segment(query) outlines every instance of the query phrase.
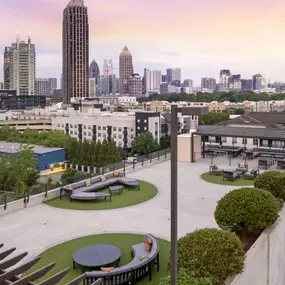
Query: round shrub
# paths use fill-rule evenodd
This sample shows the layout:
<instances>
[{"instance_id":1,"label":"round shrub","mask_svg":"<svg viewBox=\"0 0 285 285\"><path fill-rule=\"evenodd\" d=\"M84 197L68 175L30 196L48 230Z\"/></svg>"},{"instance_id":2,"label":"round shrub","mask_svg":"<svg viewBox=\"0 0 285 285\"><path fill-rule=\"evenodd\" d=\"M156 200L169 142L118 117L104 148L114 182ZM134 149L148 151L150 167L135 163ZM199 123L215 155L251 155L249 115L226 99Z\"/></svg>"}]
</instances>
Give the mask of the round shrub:
<instances>
[{"instance_id":1,"label":"round shrub","mask_svg":"<svg viewBox=\"0 0 285 285\"><path fill-rule=\"evenodd\" d=\"M267 190L271 192L276 198L281 199L285 202L285 173L283 173L279 171L267 171L260 175L255 179L254 186L256 188Z\"/></svg>"},{"instance_id":2,"label":"round shrub","mask_svg":"<svg viewBox=\"0 0 285 285\"><path fill-rule=\"evenodd\" d=\"M178 285L212 285L210 278L196 278L192 272L188 272L184 269L183 268L179 268L177 281ZM170 285L171 283L171 281L170 276L162 279L161 280L159 285Z\"/></svg>"},{"instance_id":3,"label":"round shrub","mask_svg":"<svg viewBox=\"0 0 285 285\"><path fill-rule=\"evenodd\" d=\"M217 284L223 284L224 280L229 276L241 273L244 265L244 255L242 243L235 234L217 229L210 229L206 228L206 229L197 230L183 237L178 240L178 264L179 268L183 268L189 272L194 272L195 276L199 278L207 277L211 279L214 285Z\"/></svg>"},{"instance_id":4,"label":"round shrub","mask_svg":"<svg viewBox=\"0 0 285 285\"><path fill-rule=\"evenodd\" d=\"M270 192L254 188L240 188L232 191L226 194L218 203L214 214L217 224L223 229L237 232L244 229L255 230L262 230L275 222L278 217L278 210L279 208L278 201Z\"/></svg>"}]
</instances>

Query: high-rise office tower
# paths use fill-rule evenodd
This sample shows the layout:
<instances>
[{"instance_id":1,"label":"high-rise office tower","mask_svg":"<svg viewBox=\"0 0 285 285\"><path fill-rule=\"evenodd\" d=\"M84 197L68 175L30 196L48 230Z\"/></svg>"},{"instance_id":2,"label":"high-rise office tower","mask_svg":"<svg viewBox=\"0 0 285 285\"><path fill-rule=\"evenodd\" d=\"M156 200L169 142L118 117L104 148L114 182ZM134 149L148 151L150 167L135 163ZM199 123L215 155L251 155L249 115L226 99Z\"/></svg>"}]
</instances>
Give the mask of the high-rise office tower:
<instances>
[{"instance_id":1,"label":"high-rise office tower","mask_svg":"<svg viewBox=\"0 0 285 285\"><path fill-rule=\"evenodd\" d=\"M149 91L158 91L158 93L160 89L160 85L162 81L162 78L161 71L155 70L151 71L147 69L145 69L144 72L144 91L145 91L147 95Z\"/></svg>"},{"instance_id":2,"label":"high-rise office tower","mask_svg":"<svg viewBox=\"0 0 285 285\"><path fill-rule=\"evenodd\" d=\"M240 91L242 88L241 75L239 74L237 75L231 75L229 79L229 90L236 91Z\"/></svg>"},{"instance_id":3,"label":"high-rise office tower","mask_svg":"<svg viewBox=\"0 0 285 285\"><path fill-rule=\"evenodd\" d=\"M113 75L113 66L112 59L106 59L104 60L103 69L103 75L107 76L112 75Z\"/></svg>"},{"instance_id":4,"label":"high-rise office tower","mask_svg":"<svg viewBox=\"0 0 285 285\"><path fill-rule=\"evenodd\" d=\"M89 70L89 78L97 78L100 74L100 70L98 65L96 61L94 60L93 60L90 65Z\"/></svg>"},{"instance_id":5,"label":"high-rise office tower","mask_svg":"<svg viewBox=\"0 0 285 285\"><path fill-rule=\"evenodd\" d=\"M4 62L3 71L4 79L3 83L4 85L4 89L10 89L10 84L9 86L10 78L10 61L11 47L5 47L4 52Z\"/></svg>"},{"instance_id":6,"label":"high-rise office tower","mask_svg":"<svg viewBox=\"0 0 285 285\"><path fill-rule=\"evenodd\" d=\"M133 74L133 70L132 55L126 46L125 46L121 53L120 52L119 61L119 68L120 88L120 93L121 95L125 95L129 93L128 87L128 83L129 79L132 75Z\"/></svg>"},{"instance_id":7,"label":"high-rise office tower","mask_svg":"<svg viewBox=\"0 0 285 285\"><path fill-rule=\"evenodd\" d=\"M17 36L16 43L12 43L9 53L9 65L6 65L6 70L5 74L9 74L9 89L16 90L16 95L35 95L36 75L36 56L35 45L31 43L30 37L28 38L28 42L20 41L19 36ZM5 85L8 83L6 81Z\"/></svg>"},{"instance_id":8,"label":"high-rise office tower","mask_svg":"<svg viewBox=\"0 0 285 285\"><path fill-rule=\"evenodd\" d=\"M135 73L131 75L129 79L129 94L130 96L141 97L142 95L142 90L143 88L142 84L142 80L141 76L137 73Z\"/></svg>"},{"instance_id":9,"label":"high-rise office tower","mask_svg":"<svg viewBox=\"0 0 285 285\"><path fill-rule=\"evenodd\" d=\"M89 96L91 97L95 97L96 95L97 82L96 79L98 78L89 78Z\"/></svg>"},{"instance_id":10,"label":"high-rise office tower","mask_svg":"<svg viewBox=\"0 0 285 285\"><path fill-rule=\"evenodd\" d=\"M165 71L167 71L167 81L170 85L171 84L174 82L179 82L177 81L181 82L181 69L179 68L169 68Z\"/></svg>"},{"instance_id":11,"label":"high-rise office tower","mask_svg":"<svg viewBox=\"0 0 285 285\"><path fill-rule=\"evenodd\" d=\"M266 80L264 76L263 76L259 73L260 74L253 75L252 82L253 90L258 90L263 89L267 87L266 84Z\"/></svg>"},{"instance_id":12,"label":"high-rise office tower","mask_svg":"<svg viewBox=\"0 0 285 285\"><path fill-rule=\"evenodd\" d=\"M88 13L87 8L84 4L84 0L70 0L63 12L63 50L63 87L64 103L68 104L72 101L79 101L80 98L89 97L89 79L88 81L89 73L89 34Z\"/></svg>"},{"instance_id":13,"label":"high-rise office tower","mask_svg":"<svg viewBox=\"0 0 285 285\"><path fill-rule=\"evenodd\" d=\"M36 81L36 95L48 96L52 96L54 92L57 88L57 79L55 78L37 78Z\"/></svg>"},{"instance_id":14,"label":"high-rise office tower","mask_svg":"<svg viewBox=\"0 0 285 285\"><path fill-rule=\"evenodd\" d=\"M222 70L221 69L220 74L219 91L226 92L224 91L229 91L229 79L231 75L231 74L230 70Z\"/></svg>"},{"instance_id":15,"label":"high-rise office tower","mask_svg":"<svg viewBox=\"0 0 285 285\"><path fill-rule=\"evenodd\" d=\"M210 91L215 91L216 89L216 79L214 78L208 77L205 77L201 78L201 89L206 89Z\"/></svg>"}]
</instances>

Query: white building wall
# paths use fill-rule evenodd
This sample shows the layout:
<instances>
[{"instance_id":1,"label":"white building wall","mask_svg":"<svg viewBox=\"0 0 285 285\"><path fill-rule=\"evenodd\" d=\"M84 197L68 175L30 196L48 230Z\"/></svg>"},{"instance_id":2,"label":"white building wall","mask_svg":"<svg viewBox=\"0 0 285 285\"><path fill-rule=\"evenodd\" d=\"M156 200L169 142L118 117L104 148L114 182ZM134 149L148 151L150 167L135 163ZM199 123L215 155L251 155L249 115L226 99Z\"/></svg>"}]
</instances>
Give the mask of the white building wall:
<instances>
[{"instance_id":1,"label":"white building wall","mask_svg":"<svg viewBox=\"0 0 285 285\"><path fill-rule=\"evenodd\" d=\"M160 129L161 131L160 122L160 117L149 117L148 122L148 131L152 133L153 137L157 140L158 144L160 141Z\"/></svg>"}]
</instances>

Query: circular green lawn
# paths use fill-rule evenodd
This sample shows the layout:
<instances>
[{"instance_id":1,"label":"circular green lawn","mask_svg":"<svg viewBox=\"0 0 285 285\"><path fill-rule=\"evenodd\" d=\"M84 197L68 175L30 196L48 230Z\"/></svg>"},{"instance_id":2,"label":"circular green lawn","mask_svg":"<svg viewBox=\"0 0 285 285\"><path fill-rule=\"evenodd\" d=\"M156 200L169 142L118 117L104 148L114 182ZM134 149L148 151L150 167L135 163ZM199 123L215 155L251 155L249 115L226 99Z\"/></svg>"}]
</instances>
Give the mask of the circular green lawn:
<instances>
[{"instance_id":1,"label":"circular green lawn","mask_svg":"<svg viewBox=\"0 0 285 285\"><path fill-rule=\"evenodd\" d=\"M131 187L133 188L124 187L124 192L120 195L118 191L113 192L111 202L108 197L105 201L105 199L98 199L96 202L92 201L82 201L84 202L73 200L71 203L67 196L63 196L61 201L59 197L51 200L45 201L44 203L50 206L66 209L79 210L100 210L115 209L135 205L149 200L156 196L158 192L157 188L152 184L145 181L137 180L140 186L140 190L138 192L137 188ZM109 188L97 190L103 192L109 193Z\"/></svg>"},{"instance_id":2,"label":"circular green lawn","mask_svg":"<svg viewBox=\"0 0 285 285\"><path fill-rule=\"evenodd\" d=\"M203 174L202 173L201 178L204 180L210 183L225 185L238 186L250 186L254 185L254 180L250 180L244 179L243 178L231 181L232 180L223 180L223 176L222 175L218 176L219 175L212 175L208 173L210 172L207 172Z\"/></svg>"},{"instance_id":3,"label":"circular green lawn","mask_svg":"<svg viewBox=\"0 0 285 285\"><path fill-rule=\"evenodd\" d=\"M29 270L26 274L33 272L51 263L55 262L56 264L54 268L49 272L45 276L41 281L69 267L70 267L70 271L68 273L58 284L65 284L69 281L81 275L82 273L82 268L78 265L74 271L72 266L73 258L73 254L79 249L86 246L94 244L111 244L120 248L121 252L120 266L127 264L132 260L131 253L131 246L140 243L144 241L144 236L135 234L99 234L71 240L53 247L40 254L41 259L36 265ZM149 283L148 275L137 284L141 285L158 285L160 281L160 278L168 276L168 264L170 253L170 243L165 240L158 239L160 251L160 269L158 273L155 266L153 269L152 274L152 281Z\"/></svg>"}]
</instances>

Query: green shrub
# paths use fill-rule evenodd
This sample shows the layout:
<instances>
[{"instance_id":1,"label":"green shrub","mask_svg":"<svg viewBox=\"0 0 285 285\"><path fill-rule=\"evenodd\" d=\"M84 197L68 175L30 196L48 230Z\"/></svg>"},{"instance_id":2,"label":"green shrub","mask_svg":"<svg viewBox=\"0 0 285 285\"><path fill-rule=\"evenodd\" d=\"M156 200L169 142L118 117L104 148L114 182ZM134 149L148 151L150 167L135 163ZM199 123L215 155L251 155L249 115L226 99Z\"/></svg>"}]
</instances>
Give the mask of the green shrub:
<instances>
[{"instance_id":1,"label":"green shrub","mask_svg":"<svg viewBox=\"0 0 285 285\"><path fill-rule=\"evenodd\" d=\"M181 268L178 273L178 285L212 285L210 278L198 278L194 277L194 274L192 273L187 272L185 269ZM162 278L159 285L170 285L170 277L165 277L167 278Z\"/></svg>"},{"instance_id":2,"label":"green shrub","mask_svg":"<svg viewBox=\"0 0 285 285\"><path fill-rule=\"evenodd\" d=\"M244 265L244 255L242 243L235 234L217 229L201 229L188 234L178 240L178 264L179 268L183 268L188 272L194 272L195 277L201 278L205 277L210 278L215 285L223 284L224 280L229 276L241 273Z\"/></svg>"},{"instance_id":3,"label":"green shrub","mask_svg":"<svg viewBox=\"0 0 285 285\"><path fill-rule=\"evenodd\" d=\"M254 188L240 188L232 191L226 194L218 203L214 214L217 224L223 229L237 232L244 229L253 230L262 230L275 222L278 217L279 204L277 199L268 191Z\"/></svg>"},{"instance_id":4,"label":"green shrub","mask_svg":"<svg viewBox=\"0 0 285 285\"><path fill-rule=\"evenodd\" d=\"M279 171L267 171L257 177L254 183L254 187L257 188L267 190L271 192L276 198L281 199L285 202L285 173L283 173Z\"/></svg>"}]
</instances>

